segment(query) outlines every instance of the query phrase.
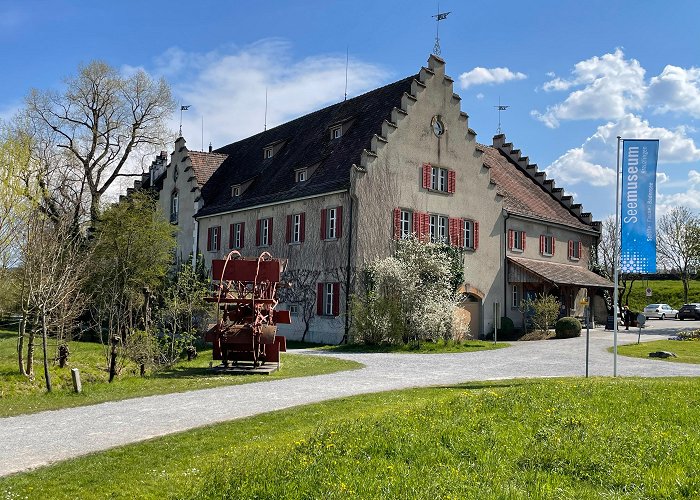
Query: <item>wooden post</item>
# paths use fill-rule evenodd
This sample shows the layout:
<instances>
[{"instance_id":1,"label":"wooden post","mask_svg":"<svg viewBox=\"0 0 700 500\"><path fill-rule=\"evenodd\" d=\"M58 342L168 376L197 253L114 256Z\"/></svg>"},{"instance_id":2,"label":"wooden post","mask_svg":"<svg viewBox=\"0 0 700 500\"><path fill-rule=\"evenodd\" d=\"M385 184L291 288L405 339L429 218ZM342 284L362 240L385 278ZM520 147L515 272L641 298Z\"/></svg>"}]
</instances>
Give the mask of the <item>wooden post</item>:
<instances>
[{"instance_id":1,"label":"wooden post","mask_svg":"<svg viewBox=\"0 0 700 500\"><path fill-rule=\"evenodd\" d=\"M78 368L72 368L71 371L72 380L73 384L74 392L79 393L83 392L82 391L82 387L81 383L80 374Z\"/></svg>"}]
</instances>

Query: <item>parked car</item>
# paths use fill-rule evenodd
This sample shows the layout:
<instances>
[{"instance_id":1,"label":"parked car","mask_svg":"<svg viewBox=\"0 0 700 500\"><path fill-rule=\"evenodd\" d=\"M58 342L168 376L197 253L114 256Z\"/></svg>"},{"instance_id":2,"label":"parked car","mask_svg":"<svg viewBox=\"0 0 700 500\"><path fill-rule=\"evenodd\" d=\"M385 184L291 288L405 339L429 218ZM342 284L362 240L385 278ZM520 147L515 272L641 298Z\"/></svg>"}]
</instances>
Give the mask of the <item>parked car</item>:
<instances>
[{"instance_id":1,"label":"parked car","mask_svg":"<svg viewBox=\"0 0 700 500\"><path fill-rule=\"evenodd\" d=\"M686 304L681 307L678 314L678 318L681 320L687 319L700 320L700 303L689 303L691 304Z\"/></svg>"},{"instance_id":2,"label":"parked car","mask_svg":"<svg viewBox=\"0 0 700 500\"><path fill-rule=\"evenodd\" d=\"M658 318L662 320L669 318L678 318L679 311L674 309L668 304L650 304L645 307L643 312L646 318L646 319L653 318Z\"/></svg>"}]
</instances>

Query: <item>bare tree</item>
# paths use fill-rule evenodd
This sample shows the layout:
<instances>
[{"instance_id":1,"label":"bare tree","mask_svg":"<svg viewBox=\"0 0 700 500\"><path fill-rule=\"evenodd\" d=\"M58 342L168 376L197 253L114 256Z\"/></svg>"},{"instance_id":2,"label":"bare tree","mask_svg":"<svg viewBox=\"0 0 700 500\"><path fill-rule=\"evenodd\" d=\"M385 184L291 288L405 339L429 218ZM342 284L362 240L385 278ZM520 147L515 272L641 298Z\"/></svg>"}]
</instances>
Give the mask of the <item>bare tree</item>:
<instances>
[{"instance_id":1,"label":"bare tree","mask_svg":"<svg viewBox=\"0 0 700 500\"><path fill-rule=\"evenodd\" d=\"M684 302L688 302L689 281L700 263L700 218L691 212L688 208L681 206L672 209L658 220L657 243L657 251L663 265L682 280L684 291Z\"/></svg>"},{"instance_id":2,"label":"bare tree","mask_svg":"<svg viewBox=\"0 0 700 500\"><path fill-rule=\"evenodd\" d=\"M154 81L141 69L130 76L122 76L116 69L101 61L94 61L79 68L77 75L68 78L62 92L32 90L26 100L26 108L18 123L33 138L37 158L43 160L48 167L46 171L55 174L58 169L60 179L43 191L45 208L51 214L57 211L56 190L70 190L72 195L63 198L75 201L72 214L76 215L86 198L91 224L97 220L101 198L118 177L134 175L127 172L129 162L136 157L148 155L160 149L171 138L165 122L175 108L169 87L164 80ZM45 176L43 182L49 182Z\"/></svg>"},{"instance_id":3,"label":"bare tree","mask_svg":"<svg viewBox=\"0 0 700 500\"><path fill-rule=\"evenodd\" d=\"M304 329L301 340L303 342L309 330L311 319L316 316L317 298L317 286L321 275L321 271L316 269L293 269L283 272L282 281L290 283L290 287L282 287L278 291L280 301L289 304L295 304L299 306L302 321L304 322Z\"/></svg>"},{"instance_id":4,"label":"bare tree","mask_svg":"<svg viewBox=\"0 0 700 500\"><path fill-rule=\"evenodd\" d=\"M621 232L619 227L615 232L615 216L610 216L602 221L601 234L595 252L594 262L592 262L592 268L600 274L611 280L614 280L615 252L619 261L621 249ZM620 273L618 277L619 286L618 291L618 298L620 304L628 303L634 281L640 278L640 275L635 273ZM605 296L607 302L610 310L612 310L612 294ZM607 294L607 290L602 293Z\"/></svg>"},{"instance_id":5,"label":"bare tree","mask_svg":"<svg viewBox=\"0 0 700 500\"><path fill-rule=\"evenodd\" d=\"M66 323L74 319L81 312L84 305L81 288L86 275L87 260L87 251L81 238L70 229L70 220L57 224L40 211L35 210L26 221L21 247L21 254L23 270L22 296L23 308L29 321L30 330L26 373L33 378L34 341L37 331L41 335L43 354L43 363L46 388L51 393L52 387L49 369L48 338L51 332L65 329Z\"/></svg>"}]
</instances>

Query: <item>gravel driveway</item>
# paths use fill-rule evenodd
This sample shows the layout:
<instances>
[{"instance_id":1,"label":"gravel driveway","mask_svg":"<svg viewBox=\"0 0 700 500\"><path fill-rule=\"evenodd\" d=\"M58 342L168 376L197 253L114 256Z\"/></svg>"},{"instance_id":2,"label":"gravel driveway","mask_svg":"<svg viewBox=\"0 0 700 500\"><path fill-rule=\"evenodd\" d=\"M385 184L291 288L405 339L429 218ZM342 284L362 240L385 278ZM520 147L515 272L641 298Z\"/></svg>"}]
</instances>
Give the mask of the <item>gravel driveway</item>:
<instances>
[{"instance_id":1,"label":"gravel driveway","mask_svg":"<svg viewBox=\"0 0 700 500\"><path fill-rule=\"evenodd\" d=\"M288 379L140 398L0 419L0 476L37 467L54 462L163 435L279 409L359 394L406 388L450 384L469 381L532 377L584 376L585 371L585 332L583 337L564 340L514 343L508 348L476 353L438 354L331 354L310 350L309 355L330 355L358 361L366 365L364 369L310 377ZM670 376L700 376L700 365L674 363L636 358L618 357L618 375L651 377ZM613 357L606 349L612 345L612 333L594 329L591 333L590 356L590 375L595 376L612 376ZM672 325L664 323L648 328L642 335L644 341L662 339L675 331ZM619 333L620 344L637 341L637 329Z\"/></svg>"}]
</instances>

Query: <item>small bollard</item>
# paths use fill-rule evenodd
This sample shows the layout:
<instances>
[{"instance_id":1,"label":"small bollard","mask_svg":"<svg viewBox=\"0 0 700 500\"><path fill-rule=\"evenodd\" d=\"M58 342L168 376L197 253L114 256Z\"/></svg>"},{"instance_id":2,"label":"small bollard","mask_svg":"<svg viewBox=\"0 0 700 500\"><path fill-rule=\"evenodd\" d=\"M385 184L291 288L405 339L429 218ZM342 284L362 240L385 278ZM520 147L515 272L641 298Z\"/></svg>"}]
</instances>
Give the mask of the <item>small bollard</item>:
<instances>
[{"instance_id":1,"label":"small bollard","mask_svg":"<svg viewBox=\"0 0 700 500\"><path fill-rule=\"evenodd\" d=\"M82 389L81 381L80 376L79 370L76 368L72 368L71 371L74 392L79 393L81 393Z\"/></svg>"}]
</instances>

